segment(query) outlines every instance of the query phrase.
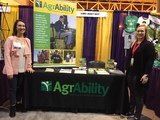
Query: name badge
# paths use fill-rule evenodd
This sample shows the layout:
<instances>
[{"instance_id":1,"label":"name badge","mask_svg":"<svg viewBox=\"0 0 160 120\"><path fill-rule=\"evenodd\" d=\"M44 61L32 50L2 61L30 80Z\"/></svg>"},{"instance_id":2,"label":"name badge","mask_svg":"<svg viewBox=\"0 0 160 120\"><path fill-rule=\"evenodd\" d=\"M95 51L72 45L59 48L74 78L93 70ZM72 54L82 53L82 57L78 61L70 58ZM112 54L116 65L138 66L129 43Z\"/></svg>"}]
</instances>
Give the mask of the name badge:
<instances>
[{"instance_id":1,"label":"name badge","mask_svg":"<svg viewBox=\"0 0 160 120\"><path fill-rule=\"evenodd\" d=\"M133 66L134 60L134 58L131 58L130 65L131 66Z\"/></svg>"},{"instance_id":2,"label":"name badge","mask_svg":"<svg viewBox=\"0 0 160 120\"><path fill-rule=\"evenodd\" d=\"M14 48L21 49L21 43L17 42L13 42L13 44Z\"/></svg>"}]
</instances>

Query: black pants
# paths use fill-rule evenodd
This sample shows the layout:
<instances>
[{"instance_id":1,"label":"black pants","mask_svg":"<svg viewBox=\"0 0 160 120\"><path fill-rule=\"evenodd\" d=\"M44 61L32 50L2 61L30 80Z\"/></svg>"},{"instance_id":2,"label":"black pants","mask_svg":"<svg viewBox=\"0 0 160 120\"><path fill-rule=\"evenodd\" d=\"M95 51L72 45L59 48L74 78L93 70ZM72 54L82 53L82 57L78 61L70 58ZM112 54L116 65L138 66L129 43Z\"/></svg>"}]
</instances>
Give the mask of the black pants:
<instances>
[{"instance_id":1,"label":"black pants","mask_svg":"<svg viewBox=\"0 0 160 120\"><path fill-rule=\"evenodd\" d=\"M143 96L145 92L146 91L142 88L143 89L137 89L137 87L136 76L132 75L127 75L127 79L128 85L130 92L130 99L129 112L134 113L135 113L135 117L140 118L141 116L142 111L143 107Z\"/></svg>"},{"instance_id":2,"label":"black pants","mask_svg":"<svg viewBox=\"0 0 160 120\"><path fill-rule=\"evenodd\" d=\"M9 81L9 95L10 105L15 105L17 100L18 101L20 102L22 100L23 90L24 86L23 88L24 84L24 75L26 74L22 73L17 74L19 75L13 75L13 79L7 81Z\"/></svg>"}]
</instances>

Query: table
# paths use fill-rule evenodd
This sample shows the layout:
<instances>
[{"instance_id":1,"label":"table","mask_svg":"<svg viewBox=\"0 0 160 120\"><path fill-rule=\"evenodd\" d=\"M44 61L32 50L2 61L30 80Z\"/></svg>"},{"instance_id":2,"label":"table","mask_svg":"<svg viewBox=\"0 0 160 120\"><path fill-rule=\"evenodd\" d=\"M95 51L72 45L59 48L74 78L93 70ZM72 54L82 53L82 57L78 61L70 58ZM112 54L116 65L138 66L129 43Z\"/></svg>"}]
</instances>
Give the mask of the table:
<instances>
[{"instance_id":1,"label":"table","mask_svg":"<svg viewBox=\"0 0 160 120\"><path fill-rule=\"evenodd\" d=\"M0 60L0 105L2 105L8 98L8 81L6 75L5 76L2 72L4 65L4 61L2 60Z\"/></svg>"},{"instance_id":2,"label":"table","mask_svg":"<svg viewBox=\"0 0 160 120\"><path fill-rule=\"evenodd\" d=\"M94 110L103 110L108 114L119 114L126 113L128 110L128 93L124 75L106 75L84 74L74 74L60 73L48 72L44 72L44 70L37 70L32 74L26 73L25 88L24 86L25 92L24 105L26 109L29 108L49 108L53 107L58 108L69 108L73 109L77 111L81 109Z\"/></svg>"},{"instance_id":3,"label":"table","mask_svg":"<svg viewBox=\"0 0 160 120\"><path fill-rule=\"evenodd\" d=\"M159 117L160 117L160 68L154 67L152 69L152 74L151 72L150 79L149 88L145 96L145 101L144 99L146 107L154 110L155 114Z\"/></svg>"}]
</instances>

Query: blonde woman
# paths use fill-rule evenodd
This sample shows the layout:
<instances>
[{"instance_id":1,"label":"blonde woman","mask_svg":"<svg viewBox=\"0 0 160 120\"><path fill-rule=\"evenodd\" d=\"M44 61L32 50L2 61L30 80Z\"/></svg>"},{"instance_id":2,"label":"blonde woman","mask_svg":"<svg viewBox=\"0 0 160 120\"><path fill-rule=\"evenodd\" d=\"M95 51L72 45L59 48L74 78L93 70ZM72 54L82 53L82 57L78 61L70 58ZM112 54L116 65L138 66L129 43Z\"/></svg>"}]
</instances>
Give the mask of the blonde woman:
<instances>
[{"instance_id":1,"label":"blonde woman","mask_svg":"<svg viewBox=\"0 0 160 120\"><path fill-rule=\"evenodd\" d=\"M126 67L126 78L130 92L130 96L129 113L126 115L133 115L133 120L140 120L142 110L143 106L143 96L147 89L149 84L149 74L151 73L152 67L155 57L155 49L152 43L147 40L147 27L144 25L139 25L136 30L136 39L132 44L130 50L129 48L129 53L127 62Z\"/></svg>"}]
</instances>

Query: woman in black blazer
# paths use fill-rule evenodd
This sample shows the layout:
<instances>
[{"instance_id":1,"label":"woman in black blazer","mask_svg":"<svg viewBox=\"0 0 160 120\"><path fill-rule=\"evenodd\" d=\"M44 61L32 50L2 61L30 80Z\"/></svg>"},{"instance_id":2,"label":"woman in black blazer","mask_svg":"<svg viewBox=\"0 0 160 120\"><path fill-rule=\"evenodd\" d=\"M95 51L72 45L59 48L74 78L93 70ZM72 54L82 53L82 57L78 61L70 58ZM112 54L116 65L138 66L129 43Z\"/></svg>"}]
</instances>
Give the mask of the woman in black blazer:
<instances>
[{"instance_id":1,"label":"woman in black blazer","mask_svg":"<svg viewBox=\"0 0 160 120\"><path fill-rule=\"evenodd\" d=\"M130 48L126 66L126 78L130 92L130 98L129 111L128 115L134 115L133 120L140 120L142 110L143 106L143 96L148 87L149 81L149 75L152 69L153 64L155 57L155 49L152 43L148 41L147 40L147 27L144 25L140 25L137 27L136 34L136 40L131 44L131 48Z\"/></svg>"}]
</instances>

